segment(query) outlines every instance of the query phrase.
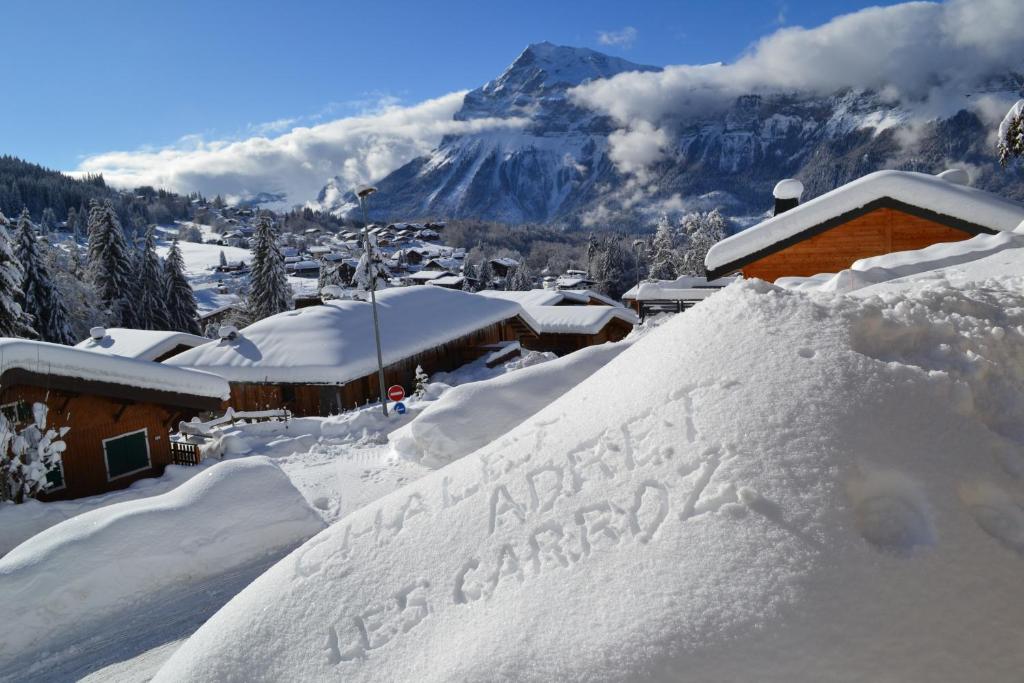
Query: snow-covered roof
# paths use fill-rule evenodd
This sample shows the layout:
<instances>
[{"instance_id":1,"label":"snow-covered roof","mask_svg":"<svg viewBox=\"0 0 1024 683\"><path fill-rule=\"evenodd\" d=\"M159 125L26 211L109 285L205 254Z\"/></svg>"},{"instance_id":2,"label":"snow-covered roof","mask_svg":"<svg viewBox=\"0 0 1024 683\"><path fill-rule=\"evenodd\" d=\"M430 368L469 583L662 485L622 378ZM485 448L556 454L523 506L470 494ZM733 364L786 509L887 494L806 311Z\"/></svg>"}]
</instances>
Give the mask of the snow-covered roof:
<instances>
[{"instance_id":1,"label":"snow-covered roof","mask_svg":"<svg viewBox=\"0 0 1024 683\"><path fill-rule=\"evenodd\" d=\"M638 324L638 318L632 310L622 307L600 306L563 306L536 305L523 307L536 324L539 332L543 334L583 334L588 335L597 334L613 319L617 318L631 324Z\"/></svg>"},{"instance_id":2,"label":"snow-covered roof","mask_svg":"<svg viewBox=\"0 0 1024 683\"><path fill-rule=\"evenodd\" d=\"M452 274L447 271L441 270L423 270L404 276L406 279L420 281L429 281Z\"/></svg>"},{"instance_id":3,"label":"snow-covered roof","mask_svg":"<svg viewBox=\"0 0 1024 683\"><path fill-rule=\"evenodd\" d=\"M674 280L664 280L644 281L639 284L640 300L668 300L677 301L700 300L717 290L730 284L737 278L725 277L709 280L705 277L695 276L682 276ZM638 286L634 286L621 296L625 300L637 300Z\"/></svg>"},{"instance_id":4,"label":"snow-covered roof","mask_svg":"<svg viewBox=\"0 0 1024 683\"><path fill-rule=\"evenodd\" d=\"M428 282L429 285L433 285L447 287L461 285L465 278L459 275L447 275L434 279Z\"/></svg>"},{"instance_id":5,"label":"snow-covered roof","mask_svg":"<svg viewBox=\"0 0 1024 683\"><path fill-rule=\"evenodd\" d=\"M609 306L620 306L622 305L604 294L590 290L564 290L535 288L531 290L521 291L481 290L478 294L517 302L524 306L555 306L565 301L583 304L589 303L592 299L596 299Z\"/></svg>"},{"instance_id":6,"label":"snow-covered roof","mask_svg":"<svg viewBox=\"0 0 1024 683\"><path fill-rule=\"evenodd\" d=\"M10 370L22 370L27 372L64 377L144 389L212 398L226 399L229 395L229 386L220 376L202 372L197 372L164 364L113 355L102 355L94 351L38 341L0 337L0 375Z\"/></svg>"},{"instance_id":7,"label":"snow-covered roof","mask_svg":"<svg viewBox=\"0 0 1024 683\"><path fill-rule=\"evenodd\" d=\"M855 211L879 200L888 199L950 218L958 222L995 231L1012 231L1024 218L1024 205L984 191L929 174L891 170L885 170L869 174L751 227L714 245L707 254L705 264L710 272L719 271L828 221Z\"/></svg>"},{"instance_id":8,"label":"snow-covered roof","mask_svg":"<svg viewBox=\"0 0 1024 683\"><path fill-rule=\"evenodd\" d=\"M261 320L243 329L235 340L223 340L187 351L168 360L167 364L215 372L233 382L313 383L344 383L374 372L377 364L370 303L351 300L333 300L324 304L286 312ZM437 287L398 287L377 292L377 298L384 363L391 364L500 321L519 316L532 323L518 304Z\"/></svg>"},{"instance_id":9,"label":"snow-covered roof","mask_svg":"<svg viewBox=\"0 0 1024 683\"><path fill-rule=\"evenodd\" d=\"M153 361L180 346L194 347L210 342L208 338L181 332L140 330L121 328L109 328L101 339L97 340L90 337L77 344L76 348L112 356L118 356L140 360Z\"/></svg>"},{"instance_id":10,"label":"snow-covered roof","mask_svg":"<svg viewBox=\"0 0 1024 683\"><path fill-rule=\"evenodd\" d=\"M525 291L482 290L476 293L481 296L515 302L525 306L554 306L564 299L561 291L545 289L534 289Z\"/></svg>"}]
</instances>

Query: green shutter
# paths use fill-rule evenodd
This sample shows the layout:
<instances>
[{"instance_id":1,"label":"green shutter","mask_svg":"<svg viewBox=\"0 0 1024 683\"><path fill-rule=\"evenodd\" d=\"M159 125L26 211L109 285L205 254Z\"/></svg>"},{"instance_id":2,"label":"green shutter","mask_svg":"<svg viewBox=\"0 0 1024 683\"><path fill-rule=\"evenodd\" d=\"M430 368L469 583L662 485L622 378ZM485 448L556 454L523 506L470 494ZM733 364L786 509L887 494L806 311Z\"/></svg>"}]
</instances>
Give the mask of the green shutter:
<instances>
[{"instance_id":1,"label":"green shutter","mask_svg":"<svg viewBox=\"0 0 1024 683\"><path fill-rule=\"evenodd\" d=\"M147 434L146 430L141 430L103 441L109 480L141 470L147 469L151 466L149 454Z\"/></svg>"}]
</instances>

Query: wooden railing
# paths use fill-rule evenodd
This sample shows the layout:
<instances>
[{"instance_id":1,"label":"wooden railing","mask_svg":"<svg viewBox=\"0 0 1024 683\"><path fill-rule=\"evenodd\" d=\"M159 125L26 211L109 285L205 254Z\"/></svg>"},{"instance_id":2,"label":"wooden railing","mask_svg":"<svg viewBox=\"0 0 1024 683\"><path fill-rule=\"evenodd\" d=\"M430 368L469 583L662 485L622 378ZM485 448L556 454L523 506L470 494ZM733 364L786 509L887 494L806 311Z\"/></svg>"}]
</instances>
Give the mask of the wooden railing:
<instances>
[{"instance_id":1,"label":"wooden railing","mask_svg":"<svg viewBox=\"0 0 1024 683\"><path fill-rule=\"evenodd\" d=\"M195 466L199 464L201 457L198 444L181 441L173 441L169 441L172 464L188 466Z\"/></svg>"}]
</instances>

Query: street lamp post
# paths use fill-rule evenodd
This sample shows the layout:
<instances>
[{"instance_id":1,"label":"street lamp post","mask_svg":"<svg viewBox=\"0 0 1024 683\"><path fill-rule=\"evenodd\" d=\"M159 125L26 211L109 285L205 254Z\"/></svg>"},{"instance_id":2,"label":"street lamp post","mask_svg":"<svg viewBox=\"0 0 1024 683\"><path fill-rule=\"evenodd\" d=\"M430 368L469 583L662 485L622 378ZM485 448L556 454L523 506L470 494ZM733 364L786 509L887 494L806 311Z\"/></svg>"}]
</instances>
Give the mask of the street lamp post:
<instances>
[{"instance_id":1,"label":"street lamp post","mask_svg":"<svg viewBox=\"0 0 1024 683\"><path fill-rule=\"evenodd\" d=\"M368 196L376 192L376 188L371 186L363 186L356 191L364 222L363 234L367 268L367 273L370 279L369 285L378 365L378 376L380 397L384 416L388 417L387 397L384 374L378 312L376 302L375 294L377 275L373 251L370 239L365 201Z\"/></svg>"}]
</instances>

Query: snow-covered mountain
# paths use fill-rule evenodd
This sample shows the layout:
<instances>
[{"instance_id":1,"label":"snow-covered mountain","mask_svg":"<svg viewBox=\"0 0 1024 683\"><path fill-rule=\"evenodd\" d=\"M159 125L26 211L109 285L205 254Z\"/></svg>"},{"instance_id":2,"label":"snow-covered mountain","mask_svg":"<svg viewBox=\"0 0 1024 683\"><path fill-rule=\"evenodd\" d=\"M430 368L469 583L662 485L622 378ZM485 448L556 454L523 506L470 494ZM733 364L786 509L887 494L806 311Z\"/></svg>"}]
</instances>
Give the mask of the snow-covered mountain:
<instances>
[{"instance_id":1,"label":"snow-covered mountain","mask_svg":"<svg viewBox=\"0 0 1024 683\"><path fill-rule=\"evenodd\" d=\"M585 49L541 43L529 46L498 78L467 94L456 119L467 120L489 117L525 117L527 125L446 137L431 154L414 159L377 183L381 191L373 200L374 219L477 218L512 223L536 222L578 224L598 215L606 225L648 220L643 209L719 207L734 215L755 215L769 208L771 186L781 177L798 176L805 182L808 198L868 172L887 167L937 172L954 162L972 164L975 184L1024 198L1019 174L997 173L987 128L975 113L967 111L922 125L906 106L865 90L843 90L826 97L796 93L744 95L720 109L676 118L670 123L672 143L666 158L652 169L640 195L609 157L608 136L619 127L609 118L572 103L568 90L583 83L625 72L658 70ZM319 193L322 207L343 213L353 206L343 184L334 180ZM978 85L977 93L1018 93L1024 79L1013 74Z\"/></svg>"}]
</instances>

